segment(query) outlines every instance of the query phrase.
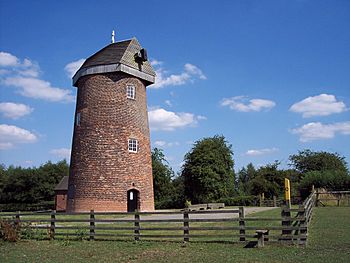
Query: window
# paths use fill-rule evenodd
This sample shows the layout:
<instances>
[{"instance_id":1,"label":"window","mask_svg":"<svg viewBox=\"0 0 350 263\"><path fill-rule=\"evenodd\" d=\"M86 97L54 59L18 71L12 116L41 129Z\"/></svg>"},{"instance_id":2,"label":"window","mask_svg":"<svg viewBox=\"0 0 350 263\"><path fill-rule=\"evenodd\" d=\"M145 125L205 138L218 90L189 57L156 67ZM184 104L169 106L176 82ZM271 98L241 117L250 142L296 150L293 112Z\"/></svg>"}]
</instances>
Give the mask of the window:
<instances>
[{"instance_id":1,"label":"window","mask_svg":"<svg viewBox=\"0 0 350 263\"><path fill-rule=\"evenodd\" d=\"M128 148L129 152L132 152L137 153L138 151L138 141L135 139L129 139L128 142Z\"/></svg>"},{"instance_id":2,"label":"window","mask_svg":"<svg viewBox=\"0 0 350 263\"><path fill-rule=\"evenodd\" d=\"M78 113L76 115L76 125L79 126L80 126L81 119L81 115L82 114Z\"/></svg>"},{"instance_id":3,"label":"window","mask_svg":"<svg viewBox=\"0 0 350 263\"><path fill-rule=\"evenodd\" d=\"M134 199L134 196L132 191L130 191L130 194L129 199L132 200Z\"/></svg>"},{"instance_id":4,"label":"window","mask_svg":"<svg viewBox=\"0 0 350 263\"><path fill-rule=\"evenodd\" d=\"M127 98L131 99L135 99L135 86L131 85L127 85Z\"/></svg>"}]
</instances>

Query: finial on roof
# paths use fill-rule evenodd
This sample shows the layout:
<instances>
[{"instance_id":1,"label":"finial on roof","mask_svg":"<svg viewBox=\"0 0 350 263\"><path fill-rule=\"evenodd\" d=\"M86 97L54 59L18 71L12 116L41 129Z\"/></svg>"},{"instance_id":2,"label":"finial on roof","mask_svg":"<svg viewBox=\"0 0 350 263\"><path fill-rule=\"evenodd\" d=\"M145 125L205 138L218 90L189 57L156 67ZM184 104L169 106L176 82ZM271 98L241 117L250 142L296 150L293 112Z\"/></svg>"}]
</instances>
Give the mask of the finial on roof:
<instances>
[{"instance_id":1,"label":"finial on roof","mask_svg":"<svg viewBox=\"0 0 350 263\"><path fill-rule=\"evenodd\" d=\"M115 32L116 31L112 30L111 41L111 43L115 43Z\"/></svg>"}]
</instances>

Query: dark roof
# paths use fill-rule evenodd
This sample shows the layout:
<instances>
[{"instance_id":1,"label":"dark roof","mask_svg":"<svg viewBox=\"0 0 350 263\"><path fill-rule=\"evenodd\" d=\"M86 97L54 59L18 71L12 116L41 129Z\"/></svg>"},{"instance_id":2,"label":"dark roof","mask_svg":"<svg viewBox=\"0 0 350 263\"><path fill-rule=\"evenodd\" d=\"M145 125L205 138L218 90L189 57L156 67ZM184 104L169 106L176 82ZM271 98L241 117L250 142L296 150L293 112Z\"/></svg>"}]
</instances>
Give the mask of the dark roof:
<instances>
[{"instance_id":1,"label":"dark roof","mask_svg":"<svg viewBox=\"0 0 350 263\"><path fill-rule=\"evenodd\" d=\"M144 61L141 66L135 61L135 54L141 50L142 48L136 38L131 39L122 41L110 44L94 54L87 59L80 68L77 72L76 75L82 70L88 68L101 65L118 64L122 64L154 77L156 74L149 61Z\"/></svg>"},{"instance_id":2,"label":"dark roof","mask_svg":"<svg viewBox=\"0 0 350 263\"><path fill-rule=\"evenodd\" d=\"M122 58L127 48L131 42L133 40L126 40L119 42L110 44L97 52L86 60L81 67L82 68L99 65L113 64L121 61Z\"/></svg>"},{"instance_id":3,"label":"dark roof","mask_svg":"<svg viewBox=\"0 0 350 263\"><path fill-rule=\"evenodd\" d=\"M60 184L57 184L54 190L57 191L69 190L68 189L68 180L69 176L64 176L59 183Z\"/></svg>"}]
</instances>

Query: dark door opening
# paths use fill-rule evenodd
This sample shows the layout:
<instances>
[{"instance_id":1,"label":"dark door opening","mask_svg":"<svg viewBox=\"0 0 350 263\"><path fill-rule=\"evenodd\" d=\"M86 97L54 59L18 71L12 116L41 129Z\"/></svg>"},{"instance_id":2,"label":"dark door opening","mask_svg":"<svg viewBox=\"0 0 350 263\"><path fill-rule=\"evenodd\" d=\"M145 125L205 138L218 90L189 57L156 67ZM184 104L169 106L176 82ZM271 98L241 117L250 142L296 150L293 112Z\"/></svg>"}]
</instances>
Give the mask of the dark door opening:
<instances>
[{"instance_id":1,"label":"dark door opening","mask_svg":"<svg viewBox=\"0 0 350 263\"><path fill-rule=\"evenodd\" d=\"M133 212L137 209L138 209L139 192L135 189L130 189L132 190L127 191L127 211L129 212Z\"/></svg>"}]
</instances>

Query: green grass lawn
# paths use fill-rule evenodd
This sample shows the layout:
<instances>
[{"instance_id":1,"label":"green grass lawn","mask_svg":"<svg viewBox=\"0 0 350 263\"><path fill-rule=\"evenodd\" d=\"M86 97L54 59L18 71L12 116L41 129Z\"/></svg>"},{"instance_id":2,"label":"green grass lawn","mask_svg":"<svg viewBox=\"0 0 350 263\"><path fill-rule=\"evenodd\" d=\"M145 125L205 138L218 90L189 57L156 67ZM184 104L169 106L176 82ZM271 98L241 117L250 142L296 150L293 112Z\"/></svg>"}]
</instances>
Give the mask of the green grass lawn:
<instances>
[{"instance_id":1,"label":"green grass lawn","mask_svg":"<svg viewBox=\"0 0 350 263\"><path fill-rule=\"evenodd\" d=\"M262 249L252 248L243 248L243 244L211 243L201 243L161 242L142 241L135 243L131 241L70 241L66 240L44 241L21 241L16 243L0 242L0 262L120 262L235 262L329 262L350 262L350 207L325 207L315 209L309 233L309 243L307 247L286 246L274 244L268 245ZM279 212L279 209L251 215L266 217Z\"/></svg>"}]
</instances>

